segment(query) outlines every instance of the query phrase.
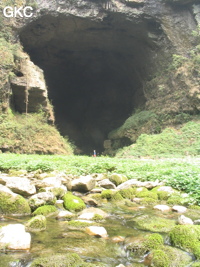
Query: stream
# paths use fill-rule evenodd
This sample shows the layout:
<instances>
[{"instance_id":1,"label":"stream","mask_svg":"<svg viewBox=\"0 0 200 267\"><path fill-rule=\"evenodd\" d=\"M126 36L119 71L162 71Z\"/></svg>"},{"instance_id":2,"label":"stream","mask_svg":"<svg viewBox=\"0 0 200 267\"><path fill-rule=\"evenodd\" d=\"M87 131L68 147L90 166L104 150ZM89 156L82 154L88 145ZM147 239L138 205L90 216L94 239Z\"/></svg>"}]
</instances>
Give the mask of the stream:
<instances>
[{"instance_id":1,"label":"stream","mask_svg":"<svg viewBox=\"0 0 200 267\"><path fill-rule=\"evenodd\" d=\"M45 256L52 255L56 253L76 252L84 261L94 263L101 262L107 264L106 266L113 267L122 264L125 266L145 266L144 257L127 249L126 240L131 239L132 237L140 239L151 232L147 230L140 230L135 222L135 218L149 216L156 216L169 219L176 222L179 214L171 211L163 213L159 211L155 210L151 207L142 207L138 205L134 207L120 206L109 203L105 203L100 208L109 214L108 218L98 223L101 226L105 227L108 233L108 238L106 239L90 236L85 233L84 229L77 229L69 226L67 221L54 219L55 217L47 217L47 227L45 231L35 233L31 233L32 239L30 252L8 252L0 254L0 267L28 267L34 259L40 256ZM11 223L24 223L31 217L15 217L10 219L0 220L0 226L1 226ZM163 236L165 245L170 245L167 233L156 231L155 232L159 233ZM113 241L114 237L120 237L118 236L124 237L126 241L116 243ZM200 218L199 211L196 211L193 217ZM192 261L192 255L190 255L191 259Z\"/></svg>"}]
</instances>

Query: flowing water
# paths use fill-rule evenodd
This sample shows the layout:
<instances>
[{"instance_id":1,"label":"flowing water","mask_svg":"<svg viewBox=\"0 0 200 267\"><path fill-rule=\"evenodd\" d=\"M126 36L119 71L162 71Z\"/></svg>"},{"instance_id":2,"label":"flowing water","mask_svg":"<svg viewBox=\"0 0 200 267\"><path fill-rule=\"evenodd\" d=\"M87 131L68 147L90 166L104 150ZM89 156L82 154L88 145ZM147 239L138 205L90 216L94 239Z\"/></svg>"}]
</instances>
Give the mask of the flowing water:
<instances>
[{"instance_id":1,"label":"flowing water","mask_svg":"<svg viewBox=\"0 0 200 267\"><path fill-rule=\"evenodd\" d=\"M67 221L56 220L54 217L47 218L47 229L44 231L36 233L31 233L32 239L30 252L2 252L0 255L0 267L28 267L34 259L40 256L47 256L56 253L76 252L79 255L86 261L95 263L96 262L101 262L105 263L110 267L119 265L120 263L126 266L133 264L130 266L144 266L143 261L144 258L136 255L128 250L127 249L126 242L113 243L113 237L120 236L127 238L134 237L140 239L150 232L148 231L140 230L135 222L135 218L149 216L158 216L163 218L167 218L173 221L177 221L178 214L173 212L162 213L151 208L127 207L128 206L121 207L108 203L101 207L105 211L111 215L105 221L98 223L102 226L105 227L108 233L108 239L99 238L86 234L84 230L72 229L68 226ZM25 223L30 217L18 218L14 217L0 222L0 227L9 223ZM166 244L170 245L166 233L161 232Z\"/></svg>"}]
</instances>

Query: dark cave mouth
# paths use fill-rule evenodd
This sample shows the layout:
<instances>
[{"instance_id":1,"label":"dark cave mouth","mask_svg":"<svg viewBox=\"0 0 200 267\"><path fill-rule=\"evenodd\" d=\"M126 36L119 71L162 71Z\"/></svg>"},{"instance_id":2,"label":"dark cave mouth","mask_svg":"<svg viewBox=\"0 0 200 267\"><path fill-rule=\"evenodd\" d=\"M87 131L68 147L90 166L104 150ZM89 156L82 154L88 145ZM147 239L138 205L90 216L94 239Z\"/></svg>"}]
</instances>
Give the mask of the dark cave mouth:
<instances>
[{"instance_id":1,"label":"dark cave mouth","mask_svg":"<svg viewBox=\"0 0 200 267\"><path fill-rule=\"evenodd\" d=\"M100 155L104 150L104 143L110 131L122 125L125 120L133 113L134 109L140 107L144 107L146 101L143 90L143 82L147 79L153 69L154 53L158 48L155 44L155 38L159 38L162 33L157 25L155 33L155 22L150 19L139 23L134 23L134 21L128 21L124 18L119 18L114 15L102 22L93 21L76 17L67 17L60 15L57 17L46 15L31 23L21 30L20 34L20 38L25 50L30 56L32 61L44 71L45 78L48 88L48 96L54 107L56 123L57 128L63 136L67 136L77 147L78 154L91 154L95 149ZM155 35L153 39L149 38L149 32Z\"/></svg>"}]
</instances>

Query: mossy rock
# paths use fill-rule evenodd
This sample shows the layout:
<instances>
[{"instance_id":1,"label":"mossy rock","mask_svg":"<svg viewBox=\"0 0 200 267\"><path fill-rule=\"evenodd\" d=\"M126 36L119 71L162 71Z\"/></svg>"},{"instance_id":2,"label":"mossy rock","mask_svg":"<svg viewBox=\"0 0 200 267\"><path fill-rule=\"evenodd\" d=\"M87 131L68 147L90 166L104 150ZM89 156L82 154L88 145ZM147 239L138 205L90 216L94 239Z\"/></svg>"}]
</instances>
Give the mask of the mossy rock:
<instances>
[{"instance_id":1,"label":"mossy rock","mask_svg":"<svg viewBox=\"0 0 200 267\"><path fill-rule=\"evenodd\" d=\"M134 219L135 222L137 227L142 230L146 230L154 232L168 232L174 227L176 223L174 220L170 220L168 219L162 218L155 216L143 215L145 216L141 216Z\"/></svg>"},{"instance_id":2,"label":"mossy rock","mask_svg":"<svg viewBox=\"0 0 200 267\"><path fill-rule=\"evenodd\" d=\"M98 201L102 200L101 193L97 193L90 195L90 197Z\"/></svg>"},{"instance_id":3,"label":"mossy rock","mask_svg":"<svg viewBox=\"0 0 200 267\"><path fill-rule=\"evenodd\" d=\"M168 257L164 251L157 249L159 250L154 250L152 253L152 257L151 266L158 267L170 267L170 261Z\"/></svg>"},{"instance_id":4,"label":"mossy rock","mask_svg":"<svg viewBox=\"0 0 200 267\"><path fill-rule=\"evenodd\" d=\"M92 220L97 222L100 221L104 220L104 217L103 216L99 214L95 214L92 219Z\"/></svg>"},{"instance_id":5,"label":"mossy rock","mask_svg":"<svg viewBox=\"0 0 200 267\"><path fill-rule=\"evenodd\" d=\"M83 229L87 227L95 224L95 222L93 223L85 222L77 220L72 220L67 223L67 224L70 229Z\"/></svg>"},{"instance_id":6,"label":"mossy rock","mask_svg":"<svg viewBox=\"0 0 200 267\"><path fill-rule=\"evenodd\" d=\"M200 226L198 225L179 225L177 226L176 226L171 230L169 235L171 240L172 244L184 250L194 254L197 258L198 259L200 259Z\"/></svg>"},{"instance_id":7,"label":"mossy rock","mask_svg":"<svg viewBox=\"0 0 200 267\"><path fill-rule=\"evenodd\" d=\"M161 200L167 200L170 196L171 194L169 192L163 191L157 191L158 199Z\"/></svg>"},{"instance_id":8,"label":"mossy rock","mask_svg":"<svg viewBox=\"0 0 200 267\"><path fill-rule=\"evenodd\" d=\"M108 189L104 190L103 190L101 194L101 198L104 199L112 200L111 199L114 192L112 190Z\"/></svg>"},{"instance_id":9,"label":"mossy rock","mask_svg":"<svg viewBox=\"0 0 200 267\"><path fill-rule=\"evenodd\" d=\"M157 202L157 200L149 197L144 197L146 198L142 198L140 201L140 204L145 205L153 205L154 203L154 206Z\"/></svg>"},{"instance_id":10,"label":"mossy rock","mask_svg":"<svg viewBox=\"0 0 200 267\"><path fill-rule=\"evenodd\" d=\"M200 267L200 261L198 261L194 263L190 266L193 267Z\"/></svg>"},{"instance_id":11,"label":"mossy rock","mask_svg":"<svg viewBox=\"0 0 200 267\"><path fill-rule=\"evenodd\" d=\"M33 215L42 215L46 216L50 214L54 213L58 210L57 209L55 206L51 205L45 205L43 206L42 206L36 209L33 213Z\"/></svg>"},{"instance_id":12,"label":"mossy rock","mask_svg":"<svg viewBox=\"0 0 200 267\"><path fill-rule=\"evenodd\" d=\"M61 199L65 194L67 190L64 189L60 187L53 187L55 188L51 188L50 191L51 192L52 192L57 199Z\"/></svg>"},{"instance_id":13,"label":"mossy rock","mask_svg":"<svg viewBox=\"0 0 200 267\"><path fill-rule=\"evenodd\" d=\"M183 267L187 266L191 263L193 259L192 259L191 255L190 255L182 250L174 247L168 246L163 246L162 250L163 250L168 257L170 263L170 267Z\"/></svg>"},{"instance_id":14,"label":"mossy rock","mask_svg":"<svg viewBox=\"0 0 200 267\"><path fill-rule=\"evenodd\" d=\"M136 189L134 188L129 188L127 189L123 189L119 191L119 192L123 198L127 199L131 199L135 196L136 192Z\"/></svg>"},{"instance_id":15,"label":"mossy rock","mask_svg":"<svg viewBox=\"0 0 200 267\"><path fill-rule=\"evenodd\" d=\"M16 194L15 195L11 195L11 194L5 192L1 192L0 197L0 214L8 214L23 215L27 215L31 213L31 210L27 200L21 196Z\"/></svg>"},{"instance_id":16,"label":"mossy rock","mask_svg":"<svg viewBox=\"0 0 200 267\"><path fill-rule=\"evenodd\" d=\"M119 201L124 200L124 199L119 192L116 192L112 194L111 201L116 202L114 201Z\"/></svg>"},{"instance_id":17,"label":"mossy rock","mask_svg":"<svg viewBox=\"0 0 200 267\"><path fill-rule=\"evenodd\" d=\"M26 231L31 232L37 232L42 231L46 229L46 220L45 216L41 215L38 215L34 217L29 220L26 224Z\"/></svg>"},{"instance_id":18,"label":"mossy rock","mask_svg":"<svg viewBox=\"0 0 200 267\"><path fill-rule=\"evenodd\" d=\"M115 184L117 186L124 182L125 182L129 179L125 176L126 175L120 174L113 173L109 178L109 180Z\"/></svg>"},{"instance_id":19,"label":"mossy rock","mask_svg":"<svg viewBox=\"0 0 200 267\"><path fill-rule=\"evenodd\" d=\"M142 256L149 251L151 251L155 249L159 249L164 246L164 243L163 238L160 234L154 233L156 234L148 234L145 236L134 237L130 237L125 240L126 248L127 249L134 253L135 256Z\"/></svg>"},{"instance_id":20,"label":"mossy rock","mask_svg":"<svg viewBox=\"0 0 200 267\"><path fill-rule=\"evenodd\" d=\"M154 192L149 191L148 190L146 191L137 192L136 194L136 197L141 198L150 198L156 200L158 200L158 195Z\"/></svg>"},{"instance_id":21,"label":"mossy rock","mask_svg":"<svg viewBox=\"0 0 200 267\"><path fill-rule=\"evenodd\" d=\"M85 208L86 208L86 206L82 199L73 195L70 193L66 193L63 198L64 202L64 205L65 209L66 209L70 211L80 211Z\"/></svg>"},{"instance_id":22,"label":"mossy rock","mask_svg":"<svg viewBox=\"0 0 200 267\"><path fill-rule=\"evenodd\" d=\"M50 256L44 257L40 257L34 260L31 265L30 267L64 267L68 266L73 267L81 266L85 266L83 260L75 253L68 253L64 255L62 254L57 254Z\"/></svg>"},{"instance_id":23,"label":"mossy rock","mask_svg":"<svg viewBox=\"0 0 200 267\"><path fill-rule=\"evenodd\" d=\"M196 205L192 205L188 207L193 210L197 210L200 211L200 206Z\"/></svg>"},{"instance_id":24,"label":"mossy rock","mask_svg":"<svg viewBox=\"0 0 200 267\"><path fill-rule=\"evenodd\" d=\"M172 195L168 198L167 203L167 204L172 205L184 205L188 204L188 200L187 199L180 196L174 195Z\"/></svg>"}]
</instances>

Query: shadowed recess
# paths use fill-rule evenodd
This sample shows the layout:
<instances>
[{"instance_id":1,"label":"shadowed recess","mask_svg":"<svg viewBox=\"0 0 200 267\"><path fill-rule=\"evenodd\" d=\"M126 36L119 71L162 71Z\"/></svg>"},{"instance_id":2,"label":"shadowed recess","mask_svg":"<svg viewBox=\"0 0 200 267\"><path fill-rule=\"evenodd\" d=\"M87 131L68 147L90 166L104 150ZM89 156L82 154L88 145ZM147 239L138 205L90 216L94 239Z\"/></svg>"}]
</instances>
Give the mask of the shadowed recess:
<instances>
[{"instance_id":1,"label":"shadowed recess","mask_svg":"<svg viewBox=\"0 0 200 267\"><path fill-rule=\"evenodd\" d=\"M158 23L149 18L135 21L127 20L126 17L118 14L113 14L108 16L102 21L94 21L77 17L60 15L56 17L48 15L46 15L31 23L20 31L20 35L21 41L25 49L29 54L34 63L43 69L48 89L49 98L52 102L55 112L56 124L60 132L63 136L68 135L78 148L80 153L90 154L95 148L99 154L104 150L103 143L107 138L108 133L115 128L120 126L132 113L136 108L145 106L145 98L143 90L143 86L144 82L153 71L155 58L155 52L160 49L156 41L163 35Z\"/></svg>"}]
</instances>

